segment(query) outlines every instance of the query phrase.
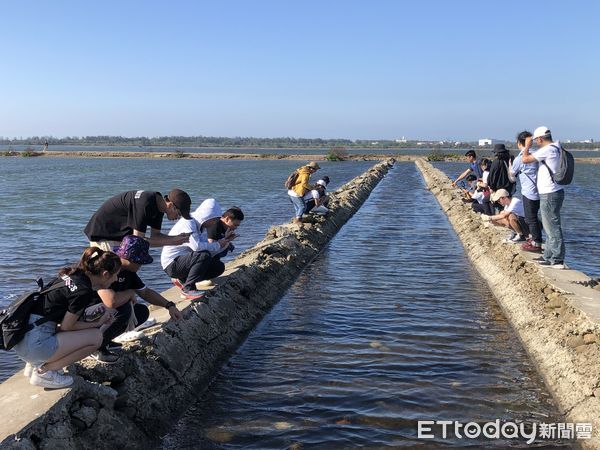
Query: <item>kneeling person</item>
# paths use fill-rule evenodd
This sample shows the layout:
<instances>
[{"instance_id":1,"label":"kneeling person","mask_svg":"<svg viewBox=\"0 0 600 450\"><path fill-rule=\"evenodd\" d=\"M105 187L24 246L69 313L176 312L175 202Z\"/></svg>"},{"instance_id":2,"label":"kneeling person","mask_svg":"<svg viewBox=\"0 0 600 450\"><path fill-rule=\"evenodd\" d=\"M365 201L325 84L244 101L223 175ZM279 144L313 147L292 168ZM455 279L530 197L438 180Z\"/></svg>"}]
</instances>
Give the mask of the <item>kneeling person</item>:
<instances>
[{"instance_id":1,"label":"kneeling person","mask_svg":"<svg viewBox=\"0 0 600 450\"><path fill-rule=\"evenodd\" d=\"M499 189L491 195L491 201L500 203L504 208L500 213L495 215L488 215L482 214L482 220L491 222L492 224L506 227L513 231L513 235L507 240L514 243L525 241L525 236L529 235L529 230L525 218L523 205L520 199L511 196L507 190L503 189Z\"/></svg>"},{"instance_id":2,"label":"kneeling person","mask_svg":"<svg viewBox=\"0 0 600 450\"><path fill-rule=\"evenodd\" d=\"M138 296L151 304L167 308L172 319L177 320L181 319L182 315L173 302L169 301L153 289L147 287L137 274L142 265L153 263L153 259L149 254L149 241L137 236L129 235L123 238L120 246L114 249L121 262L121 269L118 274L117 279L108 289L98 290L98 295L105 306L116 310L115 320L103 333L103 341L98 351L92 355L98 361L108 363L115 362L119 357L109 351L109 347L117 345L112 340L126 331L132 318L132 314L135 314L135 324L141 324L149 318L149 310L147 306L136 302Z\"/></svg>"}]
</instances>

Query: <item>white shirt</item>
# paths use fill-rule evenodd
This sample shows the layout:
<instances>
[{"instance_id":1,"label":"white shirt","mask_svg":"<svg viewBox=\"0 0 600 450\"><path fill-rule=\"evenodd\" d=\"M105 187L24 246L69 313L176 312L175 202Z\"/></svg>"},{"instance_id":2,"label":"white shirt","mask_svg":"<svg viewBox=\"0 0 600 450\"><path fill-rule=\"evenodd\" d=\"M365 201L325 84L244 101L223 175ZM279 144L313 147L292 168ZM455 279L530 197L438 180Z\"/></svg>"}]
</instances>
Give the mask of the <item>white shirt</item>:
<instances>
[{"instance_id":1,"label":"white shirt","mask_svg":"<svg viewBox=\"0 0 600 450\"><path fill-rule=\"evenodd\" d=\"M486 186L488 183L489 171L485 170L482 175L482 181Z\"/></svg>"},{"instance_id":2,"label":"white shirt","mask_svg":"<svg viewBox=\"0 0 600 450\"><path fill-rule=\"evenodd\" d=\"M164 270L169 265L179 256L194 251L204 251L215 252L222 249L218 242L208 243L206 230L200 231L200 225L196 219L187 220L182 217L173 227L169 232L169 236L175 236L184 233L192 233L187 244L164 246L161 253L161 265Z\"/></svg>"},{"instance_id":3,"label":"white shirt","mask_svg":"<svg viewBox=\"0 0 600 450\"><path fill-rule=\"evenodd\" d=\"M515 197L512 197L510 204L504 207L505 212L506 211L511 212L520 217L525 217L523 204L521 200Z\"/></svg>"},{"instance_id":4,"label":"white shirt","mask_svg":"<svg viewBox=\"0 0 600 450\"><path fill-rule=\"evenodd\" d=\"M555 173L558 167L560 156L558 148L561 144L555 143L549 144L541 148L531 155L540 163L539 165L537 181L537 186L539 194L546 194L559 191L564 187L553 182L548 169Z\"/></svg>"},{"instance_id":5,"label":"white shirt","mask_svg":"<svg viewBox=\"0 0 600 450\"><path fill-rule=\"evenodd\" d=\"M316 189L308 192L303 196L303 198L305 202L309 201L313 199L315 200L315 203L320 197L319 193Z\"/></svg>"}]
</instances>

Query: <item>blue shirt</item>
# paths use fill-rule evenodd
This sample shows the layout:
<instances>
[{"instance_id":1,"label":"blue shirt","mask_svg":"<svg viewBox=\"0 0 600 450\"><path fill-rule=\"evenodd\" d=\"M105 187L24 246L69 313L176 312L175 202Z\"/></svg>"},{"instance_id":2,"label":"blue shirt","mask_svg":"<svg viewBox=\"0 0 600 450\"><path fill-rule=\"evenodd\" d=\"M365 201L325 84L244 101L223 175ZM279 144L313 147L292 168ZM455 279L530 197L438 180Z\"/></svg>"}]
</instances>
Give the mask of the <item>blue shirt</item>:
<instances>
[{"instance_id":1,"label":"blue shirt","mask_svg":"<svg viewBox=\"0 0 600 450\"><path fill-rule=\"evenodd\" d=\"M471 163L470 164L470 168L477 177L478 179L482 178L483 172L483 171L480 166L480 160L476 160L475 162Z\"/></svg>"},{"instance_id":2,"label":"blue shirt","mask_svg":"<svg viewBox=\"0 0 600 450\"><path fill-rule=\"evenodd\" d=\"M540 200L536 183L537 183L538 162L528 163L522 163L522 150L512 163L512 172L519 177L519 181L521 186L521 194L531 200Z\"/></svg>"}]
</instances>

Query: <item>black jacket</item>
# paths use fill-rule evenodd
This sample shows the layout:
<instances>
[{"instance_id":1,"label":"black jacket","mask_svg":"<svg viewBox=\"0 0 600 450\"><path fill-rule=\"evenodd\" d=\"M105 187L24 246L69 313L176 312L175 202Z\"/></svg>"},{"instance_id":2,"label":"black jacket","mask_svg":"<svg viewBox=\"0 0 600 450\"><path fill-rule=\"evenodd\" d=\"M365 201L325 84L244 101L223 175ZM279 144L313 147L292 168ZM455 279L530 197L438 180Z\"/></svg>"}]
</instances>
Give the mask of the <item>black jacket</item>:
<instances>
[{"instance_id":1,"label":"black jacket","mask_svg":"<svg viewBox=\"0 0 600 450\"><path fill-rule=\"evenodd\" d=\"M510 155L508 151L496 153L496 157L492 163L489 173L488 180L488 186L494 191L501 189L506 189L511 195L513 192L515 187L515 183L510 181L508 172L508 168L510 159Z\"/></svg>"}]
</instances>

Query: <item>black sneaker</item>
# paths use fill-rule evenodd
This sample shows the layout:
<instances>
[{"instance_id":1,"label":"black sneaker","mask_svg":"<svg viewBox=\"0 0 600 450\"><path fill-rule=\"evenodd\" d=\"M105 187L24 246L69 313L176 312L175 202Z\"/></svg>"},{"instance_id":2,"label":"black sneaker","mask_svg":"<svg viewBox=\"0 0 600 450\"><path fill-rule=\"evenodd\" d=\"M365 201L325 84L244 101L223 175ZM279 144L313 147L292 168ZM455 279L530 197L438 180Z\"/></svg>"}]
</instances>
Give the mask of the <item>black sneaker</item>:
<instances>
[{"instance_id":1,"label":"black sneaker","mask_svg":"<svg viewBox=\"0 0 600 450\"><path fill-rule=\"evenodd\" d=\"M119 356L111 352L107 349L99 349L99 350L91 354L90 357L102 363L108 364L112 364L117 362L120 358Z\"/></svg>"},{"instance_id":2,"label":"black sneaker","mask_svg":"<svg viewBox=\"0 0 600 450\"><path fill-rule=\"evenodd\" d=\"M117 342L113 341L111 341L107 344L107 348L110 350L111 349L121 349L122 347L122 343Z\"/></svg>"},{"instance_id":3,"label":"black sneaker","mask_svg":"<svg viewBox=\"0 0 600 450\"><path fill-rule=\"evenodd\" d=\"M546 261L544 257L542 256L540 256L535 258L531 261L534 261L540 263Z\"/></svg>"}]
</instances>

